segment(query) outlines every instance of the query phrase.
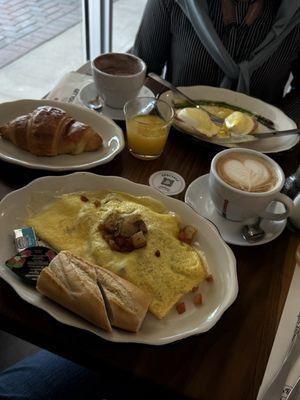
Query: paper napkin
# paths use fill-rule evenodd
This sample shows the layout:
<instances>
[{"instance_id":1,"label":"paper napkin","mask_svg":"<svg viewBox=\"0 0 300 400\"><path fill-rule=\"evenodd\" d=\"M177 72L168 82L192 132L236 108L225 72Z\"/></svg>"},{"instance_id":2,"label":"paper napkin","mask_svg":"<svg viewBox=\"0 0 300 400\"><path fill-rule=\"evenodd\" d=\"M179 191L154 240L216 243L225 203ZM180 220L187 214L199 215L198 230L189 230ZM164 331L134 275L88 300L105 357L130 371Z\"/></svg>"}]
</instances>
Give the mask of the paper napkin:
<instances>
[{"instance_id":1,"label":"paper napkin","mask_svg":"<svg viewBox=\"0 0 300 400\"><path fill-rule=\"evenodd\" d=\"M78 97L78 94L81 89L89 83L93 81L91 76L72 71L63 76L62 78L55 87L48 95L46 98L50 100L53 100L62 102L80 104Z\"/></svg>"}]
</instances>

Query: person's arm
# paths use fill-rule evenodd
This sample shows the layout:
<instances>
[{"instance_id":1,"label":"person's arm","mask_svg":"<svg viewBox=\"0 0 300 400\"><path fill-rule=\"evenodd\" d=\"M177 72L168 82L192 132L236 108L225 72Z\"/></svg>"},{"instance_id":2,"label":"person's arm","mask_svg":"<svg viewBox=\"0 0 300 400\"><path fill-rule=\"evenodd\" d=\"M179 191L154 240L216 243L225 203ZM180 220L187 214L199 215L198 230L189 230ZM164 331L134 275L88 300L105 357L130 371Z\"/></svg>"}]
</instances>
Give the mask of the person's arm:
<instances>
[{"instance_id":1,"label":"person's arm","mask_svg":"<svg viewBox=\"0 0 300 400\"><path fill-rule=\"evenodd\" d=\"M292 66L293 79L291 83L291 91L284 97L281 105L281 109L291 118L297 123L298 127L300 127L300 55L295 61Z\"/></svg>"},{"instance_id":2,"label":"person's arm","mask_svg":"<svg viewBox=\"0 0 300 400\"><path fill-rule=\"evenodd\" d=\"M131 50L132 53L144 60L148 68L148 72L154 72L160 75L167 60L170 47L171 33L170 27L171 11L173 0L148 0L133 48Z\"/></svg>"}]
</instances>

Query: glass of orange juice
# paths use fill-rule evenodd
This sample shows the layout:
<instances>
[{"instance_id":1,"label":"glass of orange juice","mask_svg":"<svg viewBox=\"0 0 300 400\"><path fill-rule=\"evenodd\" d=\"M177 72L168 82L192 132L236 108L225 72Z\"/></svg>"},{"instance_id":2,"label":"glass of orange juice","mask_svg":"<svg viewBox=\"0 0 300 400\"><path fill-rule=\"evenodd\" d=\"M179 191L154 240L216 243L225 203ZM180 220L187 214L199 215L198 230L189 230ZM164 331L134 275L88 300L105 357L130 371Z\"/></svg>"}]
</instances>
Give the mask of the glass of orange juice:
<instances>
[{"instance_id":1,"label":"glass of orange juice","mask_svg":"<svg viewBox=\"0 0 300 400\"><path fill-rule=\"evenodd\" d=\"M149 97L139 97L127 102L124 107L124 111L126 123L127 138L129 150L133 156L143 160L152 160L158 158L163 152L167 139L172 121L174 117L174 110L169 104L164 101Z\"/></svg>"}]
</instances>

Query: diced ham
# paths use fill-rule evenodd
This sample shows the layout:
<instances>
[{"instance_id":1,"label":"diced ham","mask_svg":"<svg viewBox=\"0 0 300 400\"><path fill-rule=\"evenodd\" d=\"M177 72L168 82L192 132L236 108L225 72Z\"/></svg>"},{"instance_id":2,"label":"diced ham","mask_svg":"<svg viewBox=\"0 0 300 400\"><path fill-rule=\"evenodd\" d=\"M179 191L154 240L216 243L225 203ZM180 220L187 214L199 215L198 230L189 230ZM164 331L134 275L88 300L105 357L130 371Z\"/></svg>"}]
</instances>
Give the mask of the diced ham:
<instances>
[{"instance_id":1,"label":"diced ham","mask_svg":"<svg viewBox=\"0 0 300 400\"><path fill-rule=\"evenodd\" d=\"M186 310L185 303L183 302L179 302L181 303L177 303L176 308L176 309L179 315L180 314L181 314L185 312Z\"/></svg>"},{"instance_id":2,"label":"diced ham","mask_svg":"<svg viewBox=\"0 0 300 400\"><path fill-rule=\"evenodd\" d=\"M194 304L197 305L201 305L203 301L202 299L202 295L200 293L196 293L194 297Z\"/></svg>"}]
</instances>

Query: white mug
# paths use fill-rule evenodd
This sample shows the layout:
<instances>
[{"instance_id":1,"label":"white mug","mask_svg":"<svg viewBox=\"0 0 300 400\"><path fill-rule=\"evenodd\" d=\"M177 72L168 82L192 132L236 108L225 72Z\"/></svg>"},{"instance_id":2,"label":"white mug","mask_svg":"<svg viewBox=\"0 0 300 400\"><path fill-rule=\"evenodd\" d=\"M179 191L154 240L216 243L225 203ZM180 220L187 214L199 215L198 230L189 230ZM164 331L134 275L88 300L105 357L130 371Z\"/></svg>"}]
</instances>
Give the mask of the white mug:
<instances>
[{"instance_id":1,"label":"white mug","mask_svg":"<svg viewBox=\"0 0 300 400\"><path fill-rule=\"evenodd\" d=\"M146 65L143 60L133 55L125 53L106 53L97 57L91 62L92 68L92 73L97 92L103 100L105 104L113 108L122 109L126 102L136 97L143 86L146 74Z\"/></svg>"},{"instance_id":2,"label":"white mug","mask_svg":"<svg viewBox=\"0 0 300 400\"><path fill-rule=\"evenodd\" d=\"M232 221L244 221L259 217L265 218L270 220L279 221L287 218L294 208L293 201L288 197L280 192L285 182L285 176L280 166L273 160L269 157L259 152L253 150L240 148L235 148L219 152L212 160L209 178L209 190L211 198L218 212L225 218ZM272 166L277 178L276 185L266 192L250 192L235 188L224 181L218 174L216 169L216 165L220 157L232 152L245 153L251 154L263 158ZM285 211L281 213L275 213L271 211L269 206L273 201L277 201L285 205Z\"/></svg>"}]
</instances>

